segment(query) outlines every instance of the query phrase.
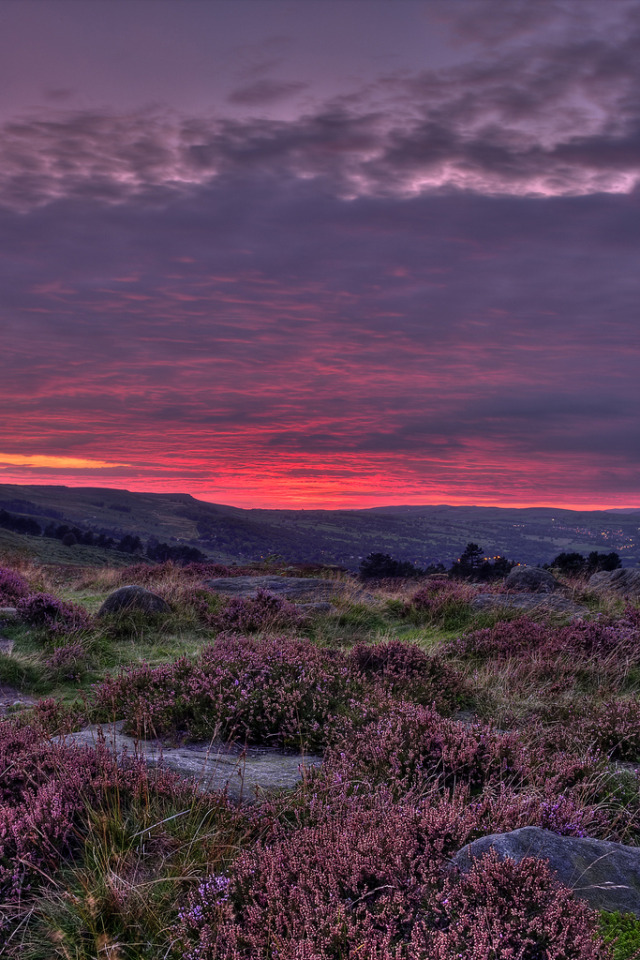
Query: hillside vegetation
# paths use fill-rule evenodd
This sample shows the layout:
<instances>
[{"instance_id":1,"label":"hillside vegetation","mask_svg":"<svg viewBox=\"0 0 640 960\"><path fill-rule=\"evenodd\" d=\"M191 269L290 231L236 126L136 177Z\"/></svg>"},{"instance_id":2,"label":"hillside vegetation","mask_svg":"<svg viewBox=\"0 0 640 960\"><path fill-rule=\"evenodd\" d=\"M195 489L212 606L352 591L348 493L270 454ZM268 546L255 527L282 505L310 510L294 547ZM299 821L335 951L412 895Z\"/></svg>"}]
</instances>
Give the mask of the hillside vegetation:
<instances>
[{"instance_id":1,"label":"hillside vegetation","mask_svg":"<svg viewBox=\"0 0 640 960\"><path fill-rule=\"evenodd\" d=\"M374 552L382 552L424 568L440 563L448 568L469 541L482 544L490 558L498 555L529 564L544 564L560 553L618 552L625 567L640 563L640 512L569 511L547 508L513 509L439 506L391 507L360 510L247 510L199 501L186 494L150 494L98 488L68 488L60 486L24 486L0 484L0 509L27 524L36 523L40 529L65 525L111 538L117 543L127 536L140 538L144 549L150 540L198 550L209 559L225 563L254 561L275 555L287 560L341 565L356 571L361 559ZM79 543L69 546L48 537L21 535L12 546L18 555L36 557L47 563L118 563L123 561L112 551ZM0 537L5 535L0 521Z\"/></svg>"},{"instance_id":2,"label":"hillside vegetation","mask_svg":"<svg viewBox=\"0 0 640 960\"><path fill-rule=\"evenodd\" d=\"M232 569L210 564L73 567L6 562L0 569L0 606L16 608L17 616L3 621L0 675L6 716L0 723L0 917L5 955L18 958L190 958L194 960L510 960L629 959L640 944L640 924L633 916L598 913L561 887L541 861L479 860L469 875L450 871L449 861L462 846L480 836L537 825L562 836L589 837L640 847L640 607L623 599L594 594L577 581L565 588L590 614L573 622L539 609L525 618L505 608L474 613L475 584L443 578L365 583L331 570L335 590L329 603L314 609L263 592L252 598L224 597L206 584L214 576L281 572L274 566ZM160 737L168 745L205 742L322 756L293 789L258 795L245 806L131 756L116 763L106 745L82 749L55 738L85 725L116 720L136 738ZM161 615L129 610L98 617L98 608L115 588L131 582L146 587L169 605Z\"/></svg>"}]
</instances>

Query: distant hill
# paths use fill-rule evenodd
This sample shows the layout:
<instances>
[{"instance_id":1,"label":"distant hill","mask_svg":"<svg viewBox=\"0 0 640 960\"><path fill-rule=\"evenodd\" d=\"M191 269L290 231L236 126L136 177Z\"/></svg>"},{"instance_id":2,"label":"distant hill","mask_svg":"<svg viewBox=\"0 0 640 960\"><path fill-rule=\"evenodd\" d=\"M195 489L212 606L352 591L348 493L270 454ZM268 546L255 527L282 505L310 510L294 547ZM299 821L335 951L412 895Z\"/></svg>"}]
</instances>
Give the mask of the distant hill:
<instances>
[{"instance_id":1,"label":"distant hill","mask_svg":"<svg viewBox=\"0 0 640 960\"><path fill-rule=\"evenodd\" d=\"M139 537L145 546L150 540L195 547L212 560L240 563L276 554L290 561L337 563L355 570L370 552L381 552L424 566L439 562L450 566L470 540L479 543L489 557L500 555L531 564L547 563L560 552L618 552L625 567L640 563L640 510L576 511L544 507L523 509L468 506L392 506L358 510L250 510L200 501L187 494L134 493L124 490L54 486L29 486L0 484L0 508L13 516L35 520L43 530L50 524L65 524L118 540L127 535ZM49 538L23 534L3 532L0 536L0 550L24 551L47 562L79 563L126 562L127 556L84 544L65 545Z\"/></svg>"}]
</instances>

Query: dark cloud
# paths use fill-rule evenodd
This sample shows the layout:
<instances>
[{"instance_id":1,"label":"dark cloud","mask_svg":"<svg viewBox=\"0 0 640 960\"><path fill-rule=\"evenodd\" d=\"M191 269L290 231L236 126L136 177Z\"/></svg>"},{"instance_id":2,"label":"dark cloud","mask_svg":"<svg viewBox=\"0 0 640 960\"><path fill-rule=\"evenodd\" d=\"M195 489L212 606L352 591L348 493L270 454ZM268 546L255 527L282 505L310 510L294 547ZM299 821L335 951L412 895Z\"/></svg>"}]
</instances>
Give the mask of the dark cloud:
<instances>
[{"instance_id":1,"label":"dark cloud","mask_svg":"<svg viewBox=\"0 0 640 960\"><path fill-rule=\"evenodd\" d=\"M640 22L629 5L620 4L620 32L604 33L564 30L545 32L544 23L571 20L564 4L543 4L527 15L528 5L509 4L515 22L526 24L528 40L524 54L515 42L503 42L491 56L482 55L451 66L412 75L389 76L355 94L296 113L291 119L182 117L156 111L119 115L93 110L28 116L8 122L3 129L0 199L21 209L62 197L94 198L105 203L125 202L132 196L145 195L152 204L165 202L166 194L201 187L221 177L284 176L317 180L323 189L341 197L368 196L412 197L435 192L470 191L487 195L571 196L607 192L630 193L640 177ZM229 102L259 107L303 91L303 83L253 76L229 95ZM506 27L509 17L490 17L489 24ZM464 4L472 23L480 14ZM539 20L540 33L530 31Z\"/></svg>"}]
</instances>

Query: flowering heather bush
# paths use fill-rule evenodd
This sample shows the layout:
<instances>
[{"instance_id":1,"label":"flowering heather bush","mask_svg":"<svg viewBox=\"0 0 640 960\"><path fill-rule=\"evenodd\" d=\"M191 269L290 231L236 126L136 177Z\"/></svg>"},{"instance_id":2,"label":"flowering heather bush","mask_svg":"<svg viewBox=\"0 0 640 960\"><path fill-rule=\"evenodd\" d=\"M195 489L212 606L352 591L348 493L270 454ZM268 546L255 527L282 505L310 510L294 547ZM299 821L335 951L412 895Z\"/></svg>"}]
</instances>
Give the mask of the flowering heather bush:
<instances>
[{"instance_id":1,"label":"flowering heather bush","mask_svg":"<svg viewBox=\"0 0 640 960\"><path fill-rule=\"evenodd\" d=\"M640 703L636 700L619 700L605 703L593 714L582 721L582 735L607 754L610 759L622 761L637 761L640 757Z\"/></svg>"},{"instance_id":2,"label":"flowering heather bush","mask_svg":"<svg viewBox=\"0 0 640 960\"><path fill-rule=\"evenodd\" d=\"M120 715L126 702L129 730L137 736L182 734L194 739L210 738L214 734L253 743L289 744L317 748L323 744L344 704L362 695L362 684L349 668L345 658L337 652L319 649L309 642L285 638L254 640L243 637L228 636L205 648L195 662L182 658L174 663L152 668L146 665L130 669L96 687L94 693L95 715L106 718Z\"/></svg>"},{"instance_id":3,"label":"flowering heather bush","mask_svg":"<svg viewBox=\"0 0 640 960\"><path fill-rule=\"evenodd\" d=\"M92 751L67 748L44 740L34 728L5 721L0 724L0 899L14 899L38 883L47 872L57 867L61 857L70 852L74 845L79 817L87 802L116 777L116 766L109 757Z\"/></svg>"},{"instance_id":4,"label":"flowering heather bush","mask_svg":"<svg viewBox=\"0 0 640 960\"><path fill-rule=\"evenodd\" d=\"M518 863L508 858L501 862L494 850L475 862L467 875L447 877L438 896L432 924L423 921L414 928L409 956L413 959L454 960L461 957L479 960L601 960L611 955L598 936L598 914L573 898L571 891L559 885L544 863L534 858L525 858Z\"/></svg>"},{"instance_id":5,"label":"flowering heather bush","mask_svg":"<svg viewBox=\"0 0 640 960\"><path fill-rule=\"evenodd\" d=\"M47 668L52 678L57 681L79 681L88 670L88 658L87 651L81 643L76 642L57 647L45 662Z\"/></svg>"},{"instance_id":6,"label":"flowering heather bush","mask_svg":"<svg viewBox=\"0 0 640 960\"><path fill-rule=\"evenodd\" d=\"M477 594L477 589L470 584L455 580L450 580L444 577L431 579L427 585L415 593L411 598L412 605L419 610L436 611L446 603L451 601L463 603L468 603Z\"/></svg>"},{"instance_id":7,"label":"flowering heather bush","mask_svg":"<svg viewBox=\"0 0 640 960\"><path fill-rule=\"evenodd\" d=\"M542 657L556 657L564 655L585 660L610 656L624 657L633 662L640 662L640 629L627 619L612 623L597 621L577 621L566 627L558 628L522 617L511 621L500 621L492 627L471 632L444 645L448 654L463 658L486 658L505 659L520 655L538 654Z\"/></svg>"},{"instance_id":8,"label":"flowering heather bush","mask_svg":"<svg viewBox=\"0 0 640 960\"><path fill-rule=\"evenodd\" d=\"M375 960L425 960L463 957L467 960L574 958L602 959L606 954L596 951L594 915L561 890L539 861L499 864L486 857L467 877L451 876L445 868L449 857L477 833L477 816L461 797L407 797L404 804L396 804L384 786L373 793L352 791L344 790L331 796L331 803L311 800L312 824L287 833L285 829L241 854L226 873L206 877L181 913L177 931L187 960L335 960L339 958ZM482 883L489 895L482 898Z\"/></svg>"},{"instance_id":9,"label":"flowering heather bush","mask_svg":"<svg viewBox=\"0 0 640 960\"><path fill-rule=\"evenodd\" d=\"M328 773L345 781L360 780L375 783L388 782L397 797L414 788L422 788L437 781L443 787L467 784L476 791L488 784L507 780L518 783L524 775L527 758L515 734L499 734L486 725L467 726L445 718L430 708L402 701L388 704L386 710L358 730L348 724L329 750L325 762Z\"/></svg>"},{"instance_id":10,"label":"flowering heather bush","mask_svg":"<svg viewBox=\"0 0 640 960\"><path fill-rule=\"evenodd\" d=\"M19 574L13 570L5 567L0 567L0 606L13 605L19 600L27 596L29 592L29 586L26 580Z\"/></svg>"},{"instance_id":11,"label":"flowering heather bush","mask_svg":"<svg viewBox=\"0 0 640 960\"><path fill-rule=\"evenodd\" d=\"M208 878L192 897L180 918L179 931L188 960L260 960L273 957L283 960L349 957L393 958L395 948L411 929L425 900L435 893L444 859L465 843L474 824L461 803L444 801L400 807L383 788L374 794L338 794L331 804L315 805L314 825L284 832L240 854L226 875Z\"/></svg>"},{"instance_id":12,"label":"flowering heather bush","mask_svg":"<svg viewBox=\"0 0 640 960\"><path fill-rule=\"evenodd\" d=\"M348 659L350 665L363 674L378 677L395 692L412 701L424 704L433 704L440 712L449 712L466 699L467 693L462 675L438 656L430 656L414 644L396 641L371 645L358 644L351 649Z\"/></svg>"},{"instance_id":13,"label":"flowering heather bush","mask_svg":"<svg viewBox=\"0 0 640 960\"><path fill-rule=\"evenodd\" d=\"M31 625L45 629L51 636L68 635L91 629L91 619L86 610L78 605L60 600L52 595L44 593L34 593L18 601L17 608L22 620Z\"/></svg>"},{"instance_id":14,"label":"flowering heather bush","mask_svg":"<svg viewBox=\"0 0 640 960\"><path fill-rule=\"evenodd\" d=\"M287 627L300 627L306 619L297 606L284 598L259 588L255 598L232 597L221 612L212 618L212 624L217 630L242 633L270 630Z\"/></svg>"}]
</instances>

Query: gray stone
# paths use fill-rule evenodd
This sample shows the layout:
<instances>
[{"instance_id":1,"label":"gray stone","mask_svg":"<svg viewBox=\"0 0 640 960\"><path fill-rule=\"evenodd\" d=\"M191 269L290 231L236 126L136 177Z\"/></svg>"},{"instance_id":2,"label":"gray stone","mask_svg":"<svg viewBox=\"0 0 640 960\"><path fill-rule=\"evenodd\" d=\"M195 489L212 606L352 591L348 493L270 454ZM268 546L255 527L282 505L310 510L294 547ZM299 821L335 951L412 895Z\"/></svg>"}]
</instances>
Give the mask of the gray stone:
<instances>
[{"instance_id":1,"label":"gray stone","mask_svg":"<svg viewBox=\"0 0 640 960\"><path fill-rule=\"evenodd\" d=\"M588 582L589 587L604 590L611 590L621 594L633 597L640 597L640 569L631 569L627 568L610 571L604 571L598 572L592 575Z\"/></svg>"},{"instance_id":2,"label":"gray stone","mask_svg":"<svg viewBox=\"0 0 640 960\"><path fill-rule=\"evenodd\" d=\"M0 653L7 655L11 655L14 645L14 641L11 639L0 637Z\"/></svg>"},{"instance_id":3,"label":"gray stone","mask_svg":"<svg viewBox=\"0 0 640 960\"><path fill-rule=\"evenodd\" d=\"M541 593L546 594L553 593L561 588L559 582L547 571L537 567L520 566L512 569L506 579L505 584L506 590L534 593Z\"/></svg>"},{"instance_id":4,"label":"gray stone","mask_svg":"<svg viewBox=\"0 0 640 960\"><path fill-rule=\"evenodd\" d=\"M205 580L202 585L214 592L244 597L254 597L260 589L293 600L304 597L317 596L327 597L338 592L342 589L342 584L338 581L318 578L285 577L277 576L246 576L217 578Z\"/></svg>"},{"instance_id":5,"label":"gray stone","mask_svg":"<svg viewBox=\"0 0 640 960\"><path fill-rule=\"evenodd\" d=\"M18 612L16 607L10 606L6 606L4 607L0 607L0 621L14 621L18 620Z\"/></svg>"},{"instance_id":6,"label":"gray stone","mask_svg":"<svg viewBox=\"0 0 640 960\"><path fill-rule=\"evenodd\" d=\"M108 596L98 611L98 616L126 611L132 611L137 610L152 614L170 612L170 607L161 597L137 585L128 585L120 588Z\"/></svg>"},{"instance_id":7,"label":"gray stone","mask_svg":"<svg viewBox=\"0 0 640 960\"><path fill-rule=\"evenodd\" d=\"M90 746L103 742L115 756L143 757L150 766L163 766L189 779L194 778L202 791L214 791L226 789L229 797L236 802L252 803L266 792L294 787L311 769L323 763L319 756L298 754L284 754L273 748L249 747L245 749L218 741L173 747L166 746L157 740L139 740L122 733L124 720L109 724L98 724L53 740Z\"/></svg>"},{"instance_id":8,"label":"gray stone","mask_svg":"<svg viewBox=\"0 0 640 960\"><path fill-rule=\"evenodd\" d=\"M588 615L589 611L586 607L577 605L563 596L535 593L519 593L515 594L480 594L474 597L471 602L472 608L476 610L496 609L497 608L516 609L528 612L552 612L570 616L574 618L580 618Z\"/></svg>"},{"instance_id":9,"label":"gray stone","mask_svg":"<svg viewBox=\"0 0 640 960\"><path fill-rule=\"evenodd\" d=\"M501 859L508 857L518 862L525 857L533 857L547 861L551 870L562 884L572 889L575 896L587 901L592 908L600 910L628 912L640 916L640 848L608 841L562 836L538 827L526 827L507 833L490 835L479 839L461 849L451 862L465 873L471 867L473 860L482 856L493 848Z\"/></svg>"},{"instance_id":10,"label":"gray stone","mask_svg":"<svg viewBox=\"0 0 640 960\"><path fill-rule=\"evenodd\" d=\"M22 693L13 687L4 684L0 684L0 717L5 715L13 710L30 707L36 703L35 699Z\"/></svg>"}]
</instances>

